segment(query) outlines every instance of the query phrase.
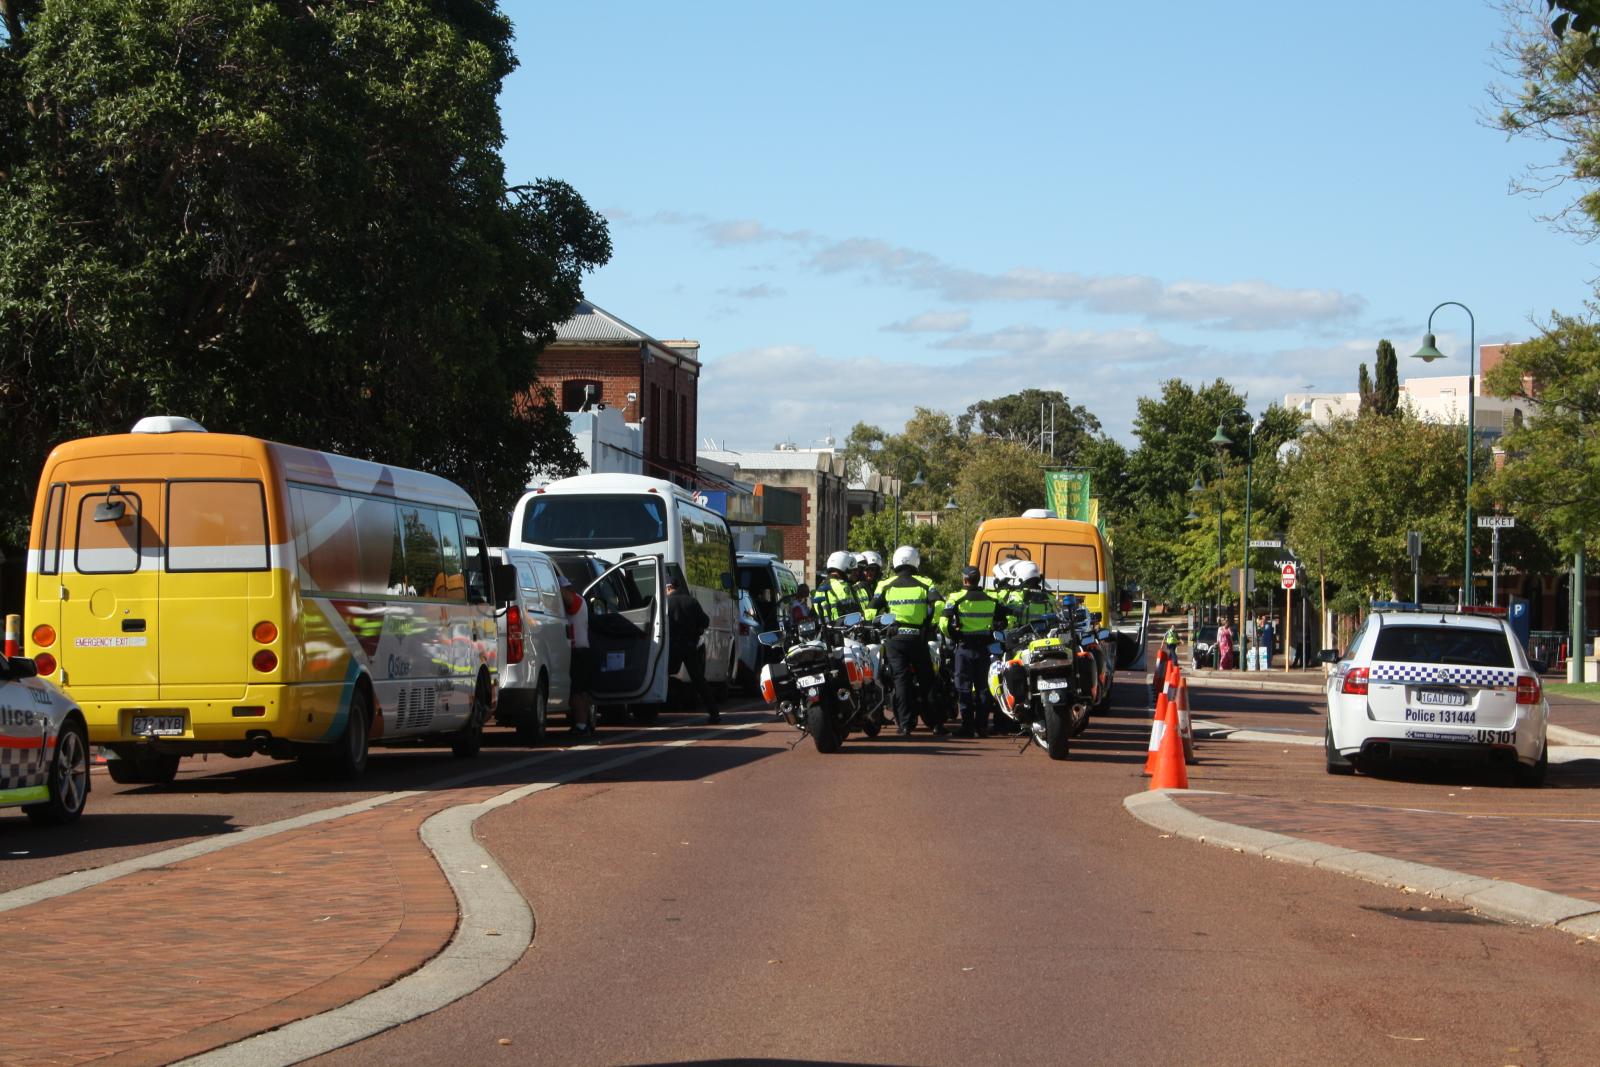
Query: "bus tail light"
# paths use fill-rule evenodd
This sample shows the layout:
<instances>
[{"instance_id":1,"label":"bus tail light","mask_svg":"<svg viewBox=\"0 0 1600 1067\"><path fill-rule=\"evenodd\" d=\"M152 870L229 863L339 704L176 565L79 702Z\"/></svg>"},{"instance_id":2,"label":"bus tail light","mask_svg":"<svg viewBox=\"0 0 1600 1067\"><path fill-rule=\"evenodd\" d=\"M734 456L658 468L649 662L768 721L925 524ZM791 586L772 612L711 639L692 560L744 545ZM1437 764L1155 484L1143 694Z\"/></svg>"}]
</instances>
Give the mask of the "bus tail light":
<instances>
[{"instance_id":1,"label":"bus tail light","mask_svg":"<svg viewBox=\"0 0 1600 1067\"><path fill-rule=\"evenodd\" d=\"M53 627L47 624L40 624L33 629L31 637L35 645L42 648L51 647L55 642L57 634Z\"/></svg>"},{"instance_id":2,"label":"bus tail light","mask_svg":"<svg viewBox=\"0 0 1600 1067\"><path fill-rule=\"evenodd\" d=\"M1530 705L1537 704L1541 698L1541 686L1538 678L1531 675L1518 676L1516 692L1516 704L1521 705Z\"/></svg>"},{"instance_id":3,"label":"bus tail light","mask_svg":"<svg viewBox=\"0 0 1600 1067\"><path fill-rule=\"evenodd\" d=\"M271 649L261 649L254 654L251 663L255 670L262 673L270 673L276 670L278 666L278 657Z\"/></svg>"},{"instance_id":4,"label":"bus tail light","mask_svg":"<svg viewBox=\"0 0 1600 1067\"><path fill-rule=\"evenodd\" d=\"M1351 668L1345 675L1341 689L1342 694L1351 695L1367 695L1369 691L1369 669L1364 667Z\"/></svg>"},{"instance_id":5,"label":"bus tail light","mask_svg":"<svg viewBox=\"0 0 1600 1067\"><path fill-rule=\"evenodd\" d=\"M521 610L516 604L507 607L507 666L519 663L523 660L525 652L524 648Z\"/></svg>"},{"instance_id":6,"label":"bus tail light","mask_svg":"<svg viewBox=\"0 0 1600 1067\"><path fill-rule=\"evenodd\" d=\"M49 676L55 672L57 665L55 657L47 652L42 652L33 658L40 676Z\"/></svg>"},{"instance_id":7,"label":"bus tail light","mask_svg":"<svg viewBox=\"0 0 1600 1067\"><path fill-rule=\"evenodd\" d=\"M263 620L255 625L252 631L252 636L257 643L264 644L270 644L277 639L279 632L275 624L267 620Z\"/></svg>"}]
</instances>

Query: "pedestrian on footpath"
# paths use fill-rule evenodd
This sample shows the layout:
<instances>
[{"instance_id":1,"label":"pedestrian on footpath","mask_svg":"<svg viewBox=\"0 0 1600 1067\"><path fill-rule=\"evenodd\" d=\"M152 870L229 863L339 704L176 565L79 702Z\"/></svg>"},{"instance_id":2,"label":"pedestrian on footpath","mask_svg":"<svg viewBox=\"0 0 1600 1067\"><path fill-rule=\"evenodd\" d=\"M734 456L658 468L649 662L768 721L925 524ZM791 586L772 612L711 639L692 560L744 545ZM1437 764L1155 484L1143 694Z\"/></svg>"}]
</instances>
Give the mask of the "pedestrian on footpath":
<instances>
[{"instance_id":1,"label":"pedestrian on footpath","mask_svg":"<svg viewBox=\"0 0 1600 1067\"><path fill-rule=\"evenodd\" d=\"M1227 670L1233 669L1234 663L1234 636L1231 628L1225 620L1219 625L1217 633L1218 669Z\"/></svg>"},{"instance_id":2,"label":"pedestrian on footpath","mask_svg":"<svg viewBox=\"0 0 1600 1067\"><path fill-rule=\"evenodd\" d=\"M1271 658L1276 634L1274 626L1270 618L1263 616L1258 626L1258 659L1261 671L1269 670L1271 666Z\"/></svg>"},{"instance_id":3,"label":"pedestrian on footpath","mask_svg":"<svg viewBox=\"0 0 1600 1067\"><path fill-rule=\"evenodd\" d=\"M680 667L687 672L690 686L712 723L720 720L720 710L709 691L705 679L705 650L699 641L710 625L709 618L696 598L683 587L681 579L674 575L667 580L667 606L670 653L668 677L675 676Z\"/></svg>"}]
</instances>

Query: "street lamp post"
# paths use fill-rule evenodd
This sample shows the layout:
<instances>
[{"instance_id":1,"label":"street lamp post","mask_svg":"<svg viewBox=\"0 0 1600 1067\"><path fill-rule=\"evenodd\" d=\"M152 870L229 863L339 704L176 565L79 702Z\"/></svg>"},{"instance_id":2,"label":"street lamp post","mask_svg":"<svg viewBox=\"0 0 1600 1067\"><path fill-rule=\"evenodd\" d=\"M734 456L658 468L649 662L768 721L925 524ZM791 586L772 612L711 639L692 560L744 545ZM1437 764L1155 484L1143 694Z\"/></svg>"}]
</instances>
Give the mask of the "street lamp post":
<instances>
[{"instance_id":1,"label":"street lamp post","mask_svg":"<svg viewBox=\"0 0 1600 1067\"><path fill-rule=\"evenodd\" d=\"M1456 301L1446 301L1439 304L1430 312L1423 345L1412 357L1430 363L1436 359L1447 358L1438 350L1432 327L1433 314L1445 306L1457 306L1469 315L1469 364L1467 380L1466 484L1463 583L1462 597L1464 605L1471 606L1474 602L1471 561L1473 518L1470 500L1473 472L1475 405L1475 386L1474 382L1476 347L1475 340L1475 318L1469 307Z\"/></svg>"},{"instance_id":2,"label":"street lamp post","mask_svg":"<svg viewBox=\"0 0 1600 1067\"><path fill-rule=\"evenodd\" d=\"M1225 470L1225 450L1234 443L1224 432L1224 422L1220 419L1211 443L1216 447L1218 460L1218 564L1219 572L1225 572L1224 510L1223 481ZM1244 579L1241 579L1241 606L1242 604ZM1219 670L1224 666L1219 658L1218 664ZM1245 534L1248 538L1248 518ZM1242 615L1240 619L1242 633Z\"/></svg>"}]
</instances>

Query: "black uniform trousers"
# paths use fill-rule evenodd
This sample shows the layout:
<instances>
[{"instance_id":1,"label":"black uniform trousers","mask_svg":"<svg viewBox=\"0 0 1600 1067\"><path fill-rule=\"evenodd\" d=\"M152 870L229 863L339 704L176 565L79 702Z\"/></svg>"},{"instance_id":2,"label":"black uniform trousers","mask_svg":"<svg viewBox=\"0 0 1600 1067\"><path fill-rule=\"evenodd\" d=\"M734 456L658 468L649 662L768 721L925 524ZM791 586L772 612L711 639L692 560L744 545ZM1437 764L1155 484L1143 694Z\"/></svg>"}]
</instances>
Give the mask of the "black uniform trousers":
<instances>
[{"instance_id":1,"label":"black uniform trousers","mask_svg":"<svg viewBox=\"0 0 1600 1067\"><path fill-rule=\"evenodd\" d=\"M919 714L932 726L933 721L926 703L933 681L933 667L926 637L920 634L888 636L883 643L883 652L893 681L897 724L901 730L909 730L914 727Z\"/></svg>"},{"instance_id":2,"label":"black uniform trousers","mask_svg":"<svg viewBox=\"0 0 1600 1067\"><path fill-rule=\"evenodd\" d=\"M963 639L956 646L954 656L954 681L963 729L987 730L990 702L987 686L988 672L992 657L989 651L990 635L983 633L981 642L974 639Z\"/></svg>"}]
</instances>

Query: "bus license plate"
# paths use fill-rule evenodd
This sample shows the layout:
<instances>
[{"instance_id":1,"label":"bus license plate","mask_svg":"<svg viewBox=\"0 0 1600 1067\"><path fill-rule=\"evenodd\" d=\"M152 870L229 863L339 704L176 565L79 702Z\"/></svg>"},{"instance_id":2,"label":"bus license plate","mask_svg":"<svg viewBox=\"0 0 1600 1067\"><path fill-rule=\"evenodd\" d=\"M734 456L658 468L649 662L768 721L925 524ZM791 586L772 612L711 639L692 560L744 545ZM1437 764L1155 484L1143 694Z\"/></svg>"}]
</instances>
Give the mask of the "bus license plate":
<instances>
[{"instance_id":1,"label":"bus license plate","mask_svg":"<svg viewBox=\"0 0 1600 1067\"><path fill-rule=\"evenodd\" d=\"M1423 689L1416 694L1418 703L1426 705L1451 706L1459 707L1467 704L1467 694L1461 691L1447 690Z\"/></svg>"},{"instance_id":2,"label":"bus license plate","mask_svg":"<svg viewBox=\"0 0 1600 1067\"><path fill-rule=\"evenodd\" d=\"M167 736L181 736L185 732L183 715L163 715L161 716L133 716L132 721L132 733L136 736L162 737Z\"/></svg>"}]
</instances>

